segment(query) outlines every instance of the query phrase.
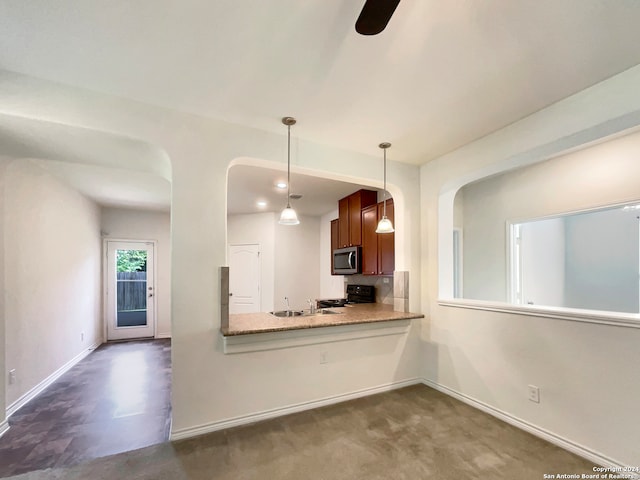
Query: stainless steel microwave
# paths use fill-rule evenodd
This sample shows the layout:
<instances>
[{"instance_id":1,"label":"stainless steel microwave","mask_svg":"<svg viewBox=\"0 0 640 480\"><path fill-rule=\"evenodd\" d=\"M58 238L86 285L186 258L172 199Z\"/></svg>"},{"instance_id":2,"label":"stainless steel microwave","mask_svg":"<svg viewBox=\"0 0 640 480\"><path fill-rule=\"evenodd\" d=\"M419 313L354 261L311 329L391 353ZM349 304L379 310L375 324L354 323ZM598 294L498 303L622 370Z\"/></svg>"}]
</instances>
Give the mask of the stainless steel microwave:
<instances>
[{"instance_id":1,"label":"stainless steel microwave","mask_svg":"<svg viewBox=\"0 0 640 480\"><path fill-rule=\"evenodd\" d=\"M361 273L361 247L356 246L352 247L349 247L333 250L333 275L348 275Z\"/></svg>"}]
</instances>

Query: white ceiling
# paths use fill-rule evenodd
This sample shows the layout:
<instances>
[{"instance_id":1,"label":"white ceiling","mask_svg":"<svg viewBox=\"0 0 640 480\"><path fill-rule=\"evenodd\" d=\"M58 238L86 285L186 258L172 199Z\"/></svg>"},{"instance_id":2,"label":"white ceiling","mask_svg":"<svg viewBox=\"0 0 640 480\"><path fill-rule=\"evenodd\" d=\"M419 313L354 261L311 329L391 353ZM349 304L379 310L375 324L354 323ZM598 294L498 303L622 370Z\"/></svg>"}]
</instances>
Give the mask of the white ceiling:
<instances>
[{"instance_id":1,"label":"white ceiling","mask_svg":"<svg viewBox=\"0 0 640 480\"><path fill-rule=\"evenodd\" d=\"M170 211L171 187L169 181L157 175L148 173L114 168L49 160L33 159L31 161L100 205L110 207L129 208L158 211Z\"/></svg>"},{"instance_id":2,"label":"white ceiling","mask_svg":"<svg viewBox=\"0 0 640 480\"><path fill-rule=\"evenodd\" d=\"M0 5L0 68L41 78L282 133L281 116L290 115L297 117L296 136L376 156L379 141L393 142L394 160L420 164L513 122L567 96L640 63L640 2L636 0L402 0L386 30L378 36L364 37L356 34L353 27L364 0L135 0L1 0Z\"/></svg>"},{"instance_id":3,"label":"white ceiling","mask_svg":"<svg viewBox=\"0 0 640 480\"><path fill-rule=\"evenodd\" d=\"M513 122L552 103L640 63L640 1L634 0L402 0L384 33L368 38L355 34L354 25L364 0L135 0L1 0L0 5L0 68L71 85L272 131L282 135L281 116L292 115L298 119L295 134L299 137L376 156L380 140L393 142L393 160L421 164ZM132 170L133 158L155 168L163 161L153 147L130 139L51 124L44 126L32 119L1 117L0 134L3 150L34 161L102 205L169 210L170 186L159 169L153 174ZM260 212L255 203L260 196L269 203L265 210L280 211L287 195L272 186L283 172L239 165L229 170L229 213ZM293 173L293 192L305 195L292 203L301 214L320 215L335 208L337 200L362 186Z\"/></svg>"},{"instance_id":4,"label":"white ceiling","mask_svg":"<svg viewBox=\"0 0 640 480\"><path fill-rule=\"evenodd\" d=\"M237 165L230 168L228 177L227 208L228 214L244 214L264 212L279 212L286 206L287 190L276 187L277 183L282 182L286 184L287 178L286 171L270 169L256 166ZM375 189L371 187L291 172L291 194L302 194L302 198L290 200L292 207L301 215L320 216L338 208L338 200L362 188ZM267 205L263 207L256 206L259 200L265 201Z\"/></svg>"},{"instance_id":5,"label":"white ceiling","mask_svg":"<svg viewBox=\"0 0 640 480\"><path fill-rule=\"evenodd\" d=\"M157 147L142 141L106 132L29 118L0 114L0 152L12 158L27 159L101 205L107 206L170 211L171 187L168 180L170 165L165 153Z\"/></svg>"}]
</instances>

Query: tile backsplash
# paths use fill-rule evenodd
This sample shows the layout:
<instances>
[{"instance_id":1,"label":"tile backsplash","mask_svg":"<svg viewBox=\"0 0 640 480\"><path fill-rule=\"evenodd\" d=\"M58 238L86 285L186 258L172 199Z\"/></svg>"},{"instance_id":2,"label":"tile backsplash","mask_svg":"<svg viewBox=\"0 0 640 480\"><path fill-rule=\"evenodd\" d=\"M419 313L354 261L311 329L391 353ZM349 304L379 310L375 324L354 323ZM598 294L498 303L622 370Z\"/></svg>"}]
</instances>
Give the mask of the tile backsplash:
<instances>
[{"instance_id":1,"label":"tile backsplash","mask_svg":"<svg viewBox=\"0 0 640 480\"><path fill-rule=\"evenodd\" d=\"M221 324L221 328L229 328L229 266L221 266L219 270L220 286L220 308Z\"/></svg>"},{"instance_id":2,"label":"tile backsplash","mask_svg":"<svg viewBox=\"0 0 640 480\"><path fill-rule=\"evenodd\" d=\"M394 274L393 302L395 311L409 312L409 271L395 271Z\"/></svg>"}]
</instances>

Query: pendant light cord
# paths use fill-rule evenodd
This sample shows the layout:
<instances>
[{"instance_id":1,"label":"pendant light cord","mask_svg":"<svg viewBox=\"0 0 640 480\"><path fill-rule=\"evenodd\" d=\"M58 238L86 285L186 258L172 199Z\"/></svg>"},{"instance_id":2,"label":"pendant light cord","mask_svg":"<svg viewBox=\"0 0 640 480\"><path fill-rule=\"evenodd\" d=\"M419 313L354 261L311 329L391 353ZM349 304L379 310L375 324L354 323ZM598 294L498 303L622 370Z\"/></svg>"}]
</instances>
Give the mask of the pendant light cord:
<instances>
[{"instance_id":1,"label":"pendant light cord","mask_svg":"<svg viewBox=\"0 0 640 480\"><path fill-rule=\"evenodd\" d=\"M386 214L387 199L386 198L387 191L386 187L387 173L387 158L386 151L392 144L388 142L379 143L379 147L383 149L383 215L378 224L378 226L376 229L376 233L382 234L393 233L394 231L392 223L387 217Z\"/></svg>"},{"instance_id":2,"label":"pendant light cord","mask_svg":"<svg viewBox=\"0 0 640 480\"><path fill-rule=\"evenodd\" d=\"M386 147L383 151L384 157L383 155L384 161L383 166L384 172L383 176L384 180L383 202L383 218L386 218Z\"/></svg>"},{"instance_id":3,"label":"pendant light cord","mask_svg":"<svg viewBox=\"0 0 640 480\"><path fill-rule=\"evenodd\" d=\"M287 125L288 131L288 149L287 153L288 161L288 169L287 188L287 208L290 208L290 131L291 125Z\"/></svg>"}]
</instances>

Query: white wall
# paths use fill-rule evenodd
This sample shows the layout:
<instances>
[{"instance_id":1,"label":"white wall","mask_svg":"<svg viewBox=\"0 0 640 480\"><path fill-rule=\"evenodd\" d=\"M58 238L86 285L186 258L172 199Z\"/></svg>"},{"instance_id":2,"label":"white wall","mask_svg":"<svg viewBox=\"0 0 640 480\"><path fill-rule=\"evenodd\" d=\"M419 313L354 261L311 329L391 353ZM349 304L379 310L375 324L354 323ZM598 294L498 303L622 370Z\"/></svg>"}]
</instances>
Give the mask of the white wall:
<instances>
[{"instance_id":1,"label":"white wall","mask_svg":"<svg viewBox=\"0 0 640 480\"><path fill-rule=\"evenodd\" d=\"M471 303L449 301L447 305L437 299L449 300L452 291L451 242L455 193L463 184L506 170L544 160L573 148L640 124L640 68L636 67L425 165L421 168L422 256L422 302L429 315L422 325L423 353L423 374L428 380L584 447L606 459L629 465L640 465L640 451L637 440L639 383L629 380L637 377L637 366L640 362L640 329L590 323L473 308ZM638 146L636 137L631 136L578 153L569 161L575 166L566 170L575 173L570 181L533 168L525 177L531 188L524 196L541 202L522 202L519 216L536 218L544 209L569 210L610 202L612 192L600 187L619 177L617 200L622 201L638 197ZM527 384L541 387L541 403L537 404L527 401ZM484 200L484 210L505 209L498 199L489 194ZM504 232L494 246L487 243L487 255L496 250L504 253ZM621 163L615 168L608 162L626 163L625 179L620 179ZM586 166L604 155L607 160L592 168ZM511 189L518 184L503 183L500 188Z\"/></svg>"},{"instance_id":2,"label":"white wall","mask_svg":"<svg viewBox=\"0 0 640 480\"><path fill-rule=\"evenodd\" d=\"M171 274L170 213L117 208L106 208L102 209L101 222L101 230L105 239L152 240L157 241L155 254L156 260L155 270L156 280L155 292L156 302L156 338L171 338Z\"/></svg>"},{"instance_id":3,"label":"white wall","mask_svg":"<svg viewBox=\"0 0 640 480\"><path fill-rule=\"evenodd\" d=\"M279 310L285 308L284 297L288 297L291 308L296 309L303 309L308 308L308 299L314 300L319 297L320 289L320 217L300 216L300 225L296 226L275 225L275 254L276 264L274 282L274 300L275 308Z\"/></svg>"},{"instance_id":4,"label":"white wall","mask_svg":"<svg viewBox=\"0 0 640 480\"><path fill-rule=\"evenodd\" d=\"M6 169L11 160L10 158L0 157L0 198L2 201L0 204L0 372L5 373L6 353L5 314L6 296L5 279L6 275L5 262L5 238L6 234L5 223L5 185ZM4 423L6 419L6 390L7 380L0 382L0 433L2 432Z\"/></svg>"},{"instance_id":5,"label":"white wall","mask_svg":"<svg viewBox=\"0 0 640 480\"><path fill-rule=\"evenodd\" d=\"M554 218L533 222L527 222L521 225L522 300L523 304L555 306L561 307L565 306L565 221L561 218Z\"/></svg>"},{"instance_id":6,"label":"white wall","mask_svg":"<svg viewBox=\"0 0 640 480\"><path fill-rule=\"evenodd\" d=\"M227 216L227 235L229 244L242 244L253 243L261 245L261 265L262 311L280 310L285 308L284 296L288 297L292 309L308 309L307 299L318 299L321 291L321 274L320 265L323 259L321 253L321 217L299 216L300 224L296 226L284 226L278 224L278 216L271 212L258 214L232 215ZM327 248L324 260L330 259Z\"/></svg>"},{"instance_id":7,"label":"white wall","mask_svg":"<svg viewBox=\"0 0 640 480\"><path fill-rule=\"evenodd\" d=\"M16 160L7 167L4 199L5 253L4 264L5 270L6 370L16 369L17 383L7 386L7 405L9 406L47 377L88 348L102 342L101 316L100 275L101 268L100 211L97 205L74 190L61 183L28 160Z\"/></svg>"},{"instance_id":8,"label":"white wall","mask_svg":"<svg viewBox=\"0 0 640 480\"><path fill-rule=\"evenodd\" d=\"M640 163L636 161L640 150L640 133L634 133L627 136L503 174L464 187L464 290L466 298L499 301L507 301L507 253L508 241L506 231L506 222L537 218L640 199L640 185L636 180L636 175L640 175Z\"/></svg>"},{"instance_id":9,"label":"white wall","mask_svg":"<svg viewBox=\"0 0 640 480\"><path fill-rule=\"evenodd\" d=\"M179 431L256 413L400 381L420 375L630 465L640 464L635 427L640 386L628 380L638 376L640 330L440 305L437 297L450 291L451 270L445 259L450 256L453 201L458 187L490 174L547 158L575 146L640 123L640 68L635 68L421 167L419 181L416 167L388 160L388 179L396 210L396 269L410 271L410 309L428 314L406 338L386 337L328 345L329 364L318 364L319 348L315 346L224 356L220 336L220 287L217 271L226 261L227 240L225 231L226 171L234 159L251 158L283 163L286 156L286 137L50 83L12 73L0 72L0 101L6 114L136 138L162 152L171 160L172 208L173 428ZM295 169L318 172L334 178L369 184L378 181L378 175L369 171L380 159L300 140L291 157ZM525 400L528 382L542 387L542 402L536 405ZM595 176L606 183L607 170ZM192 272L201 272L195 285ZM566 199L573 193L563 186Z\"/></svg>"},{"instance_id":10,"label":"white wall","mask_svg":"<svg viewBox=\"0 0 640 480\"><path fill-rule=\"evenodd\" d=\"M320 219L320 248L319 252L320 286L319 298L327 299L344 298L345 294L344 275L331 275L331 259L332 255L331 244L331 221L338 218L338 208L324 215Z\"/></svg>"},{"instance_id":11,"label":"white wall","mask_svg":"<svg viewBox=\"0 0 640 480\"><path fill-rule=\"evenodd\" d=\"M143 168L161 165L166 158L170 159L172 188L172 396L173 430L179 431L294 404L304 403L415 378L417 373L415 330L407 337L384 337L345 342L328 346L329 363L319 364L319 345L274 351L224 355L220 333L220 292L219 267L227 264L226 211L227 170L234 161L262 161L283 166L286 161L286 132L275 134L42 81L7 72L0 72L0 102L6 115L82 128L137 140L150 147L144 151L163 153L155 161L138 165L133 154L122 168ZM389 189L395 200L396 230L396 268L411 272L411 311L420 311L420 280L419 269L420 243L419 167L394 162L392 157L387 161ZM342 150L299 139L293 137L292 142L292 168L303 173L312 173L357 184L381 185L378 166L380 161L376 153L370 156ZM94 161L113 162L117 157L103 155ZM41 145L42 154L46 154L46 145ZM118 142L124 149L129 142Z\"/></svg>"},{"instance_id":12,"label":"white wall","mask_svg":"<svg viewBox=\"0 0 640 480\"><path fill-rule=\"evenodd\" d=\"M639 314L639 264L639 230L638 211L616 209L582 215L573 215L565 218L567 244L566 251L566 306L576 308L604 310ZM640 200L640 186L638 186L638 197Z\"/></svg>"},{"instance_id":13,"label":"white wall","mask_svg":"<svg viewBox=\"0 0 640 480\"><path fill-rule=\"evenodd\" d=\"M465 188L461 188L457 193L455 197L454 203L453 224L454 228L463 229L464 227L464 194Z\"/></svg>"},{"instance_id":14,"label":"white wall","mask_svg":"<svg viewBox=\"0 0 640 480\"><path fill-rule=\"evenodd\" d=\"M237 215L228 215L227 220L227 234L228 244L260 244L261 274L261 311L274 311L274 289L275 267L275 225L277 220L273 211L255 214Z\"/></svg>"},{"instance_id":15,"label":"white wall","mask_svg":"<svg viewBox=\"0 0 640 480\"><path fill-rule=\"evenodd\" d=\"M502 204L503 199L496 192L503 186L494 184L503 178L499 176L497 180L475 183L461 189L456 196L453 225L458 226L461 219L463 233L463 293L465 298L499 301L507 301L506 262L505 216L502 210L510 206Z\"/></svg>"}]
</instances>

